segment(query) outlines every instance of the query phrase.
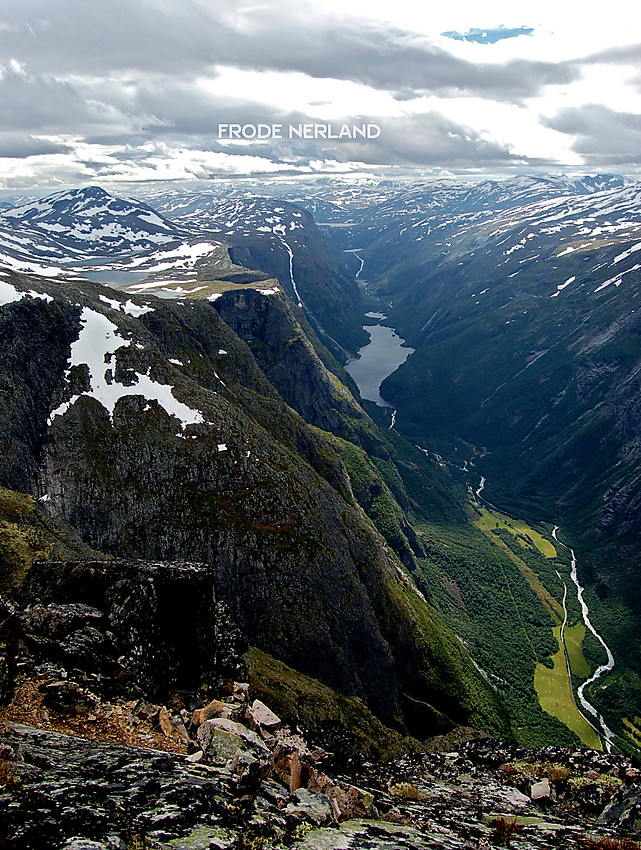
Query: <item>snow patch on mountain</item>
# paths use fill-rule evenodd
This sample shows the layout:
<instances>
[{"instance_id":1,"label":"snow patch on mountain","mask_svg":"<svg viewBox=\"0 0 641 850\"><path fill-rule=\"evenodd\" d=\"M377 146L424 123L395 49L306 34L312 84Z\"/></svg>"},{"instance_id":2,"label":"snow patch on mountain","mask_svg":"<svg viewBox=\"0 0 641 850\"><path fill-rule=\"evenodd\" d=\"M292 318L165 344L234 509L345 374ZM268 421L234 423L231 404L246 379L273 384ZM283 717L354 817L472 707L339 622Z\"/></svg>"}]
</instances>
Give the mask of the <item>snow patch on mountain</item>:
<instances>
[{"instance_id":1,"label":"snow patch on mountain","mask_svg":"<svg viewBox=\"0 0 641 850\"><path fill-rule=\"evenodd\" d=\"M99 298L102 302L107 304L114 310L123 312L134 317L138 317L147 313L155 311L153 307L146 305L141 306L136 304L129 298L125 303L107 297L101 294Z\"/></svg>"},{"instance_id":2,"label":"snow patch on mountain","mask_svg":"<svg viewBox=\"0 0 641 850\"><path fill-rule=\"evenodd\" d=\"M71 346L69 365L65 377L70 380L70 368L85 365L89 372L91 391L74 395L52 411L48 420L49 426L57 416L62 416L82 395L94 398L107 410L111 419L117 401L124 396L139 395L150 401L155 400L169 415L179 418L183 430L186 425L205 422L202 414L179 401L173 396L173 386L153 381L148 374L135 373L136 383L132 385L123 385L115 380L115 355L118 350L131 345L131 341L123 338L118 331L118 326L101 313L85 307L81 315L81 330L78 338Z\"/></svg>"}]
</instances>

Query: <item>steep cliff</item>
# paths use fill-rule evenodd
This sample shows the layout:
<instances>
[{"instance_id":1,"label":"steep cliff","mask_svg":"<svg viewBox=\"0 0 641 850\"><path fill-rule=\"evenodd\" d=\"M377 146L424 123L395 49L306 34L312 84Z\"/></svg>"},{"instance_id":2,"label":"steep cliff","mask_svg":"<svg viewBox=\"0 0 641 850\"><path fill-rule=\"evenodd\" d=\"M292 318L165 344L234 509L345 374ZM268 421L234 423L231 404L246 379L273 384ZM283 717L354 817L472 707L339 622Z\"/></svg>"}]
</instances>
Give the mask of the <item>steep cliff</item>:
<instances>
[{"instance_id":1,"label":"steep cliff","mask_svg":"<svg viewBox=\"0 0 641 850\"><path fill-rule=\"evenodd\" d=\"M494 693L478 675L459 643L437 620L355 498L341 439L308 424L281 398L244 341L223 322L211 303L125 297L91 284L55 283L14 275L3 280L4 305L0 310L0 333L5 344L0 377L12 400L0 413L0 430L8 439L0 479L3 486L37 495L48 514L74 529L87 546L117 558L205 563L216 592L253 645L345 694L359 697L387 723L416 731L421 737L460 721L505 730L505 717ZM269 345L276 351L268 374L294 397L286 353L280 367L278 352L287 350L277 333ZM329 379L339 400L338 419L352 413L358 429L374 429L343 387ZM248 292L246 297L270 303L271 297ZM312 354L302 338L308 363Z\"/></svg>"}]
</instances>

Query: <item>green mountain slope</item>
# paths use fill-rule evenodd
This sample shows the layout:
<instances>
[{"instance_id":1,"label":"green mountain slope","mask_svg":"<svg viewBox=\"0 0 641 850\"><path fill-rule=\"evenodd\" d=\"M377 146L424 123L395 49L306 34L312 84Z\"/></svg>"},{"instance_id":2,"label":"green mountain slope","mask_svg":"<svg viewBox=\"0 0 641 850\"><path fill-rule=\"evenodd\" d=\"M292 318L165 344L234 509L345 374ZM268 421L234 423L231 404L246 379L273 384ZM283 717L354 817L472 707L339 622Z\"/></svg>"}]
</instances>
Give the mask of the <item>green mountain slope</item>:
<instances>
[{"instance_id":1,"label":"green mountain slope","mask_svg":"<svg viewBox=\"0 0 641 850\"><path fill-rule=\"evenodd\" d=\"M209 563L217 592L253 645L346 695L360 697L385 723L426 736L460 722L507 732L507 723L499 698L474 669L463 648L417 591L395 555L358 503L345 459L350 452L343 438L307 424L280 396L245 343L222 321L211 302L126 298L92 284L55 283L16 275L4 279L14 295L0 310L0 334L4 344L0 378L13 403L2 409L2 431L6 440L1 485L37 496L50 516L72 528L88 547L117 558ZM397 521L389 540L409 559L414 557L407 538L402 539L402 510L362 454L351 468L368 468L372 486L380 488ZM349 409L359 430L384 445L375 428L342 387L325 377L338 391L338 419ZM277 301L256 293L266 311L278 310ZM303 345L321 375L322 363ZM44 330L53 344L43 344Z\"/></svg>"}]
</instances>

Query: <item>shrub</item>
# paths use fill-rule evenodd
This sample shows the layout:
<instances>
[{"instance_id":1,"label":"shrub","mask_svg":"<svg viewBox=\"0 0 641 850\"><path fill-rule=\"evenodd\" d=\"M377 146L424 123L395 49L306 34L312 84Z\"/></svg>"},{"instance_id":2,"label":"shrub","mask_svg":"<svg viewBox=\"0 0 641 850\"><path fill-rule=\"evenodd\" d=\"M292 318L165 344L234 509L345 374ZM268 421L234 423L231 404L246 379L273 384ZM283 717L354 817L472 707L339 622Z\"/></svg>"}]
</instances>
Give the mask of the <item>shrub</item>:
<instances>
[{"instance_id":1,"label":"shrub","mask_svg":"<svg viewBox=\"0 0 641 850\"><path fill-rule=\"evenodd\" d=\"M418 800L422 798L422 795L419 788L412 784L405 782L400 782L389 787L389 792L392 796Z\"/></svg>"},{"instance_id":2,"label":"shrub","mask_svg":"<svg viewBox=\"0 0 641 850\"><path fill-rule=\"evenodd\" d=\"M637 842L624 838L600 837L602 838L586 838L582 839L577 843L582 850L640 850L640 846Z\"/></svg>"},{"instance_id":3,"label":"shrub","mask_svg":"<svg viewBox=\"0 0 641 850\"><path fill-rule=\"evenodd\" d=\"M490 826L494 829L491 838L492 843L502 846L510 847L510 841L514 834L522 830L523 826L519 824L516 817L509 819L502 817L494 819L490 822Z\"/></svg>"},{"instance_id":4,"label":"shrub","mask_svg":"<svg viewBox=\"0 0 641 850\"><path fill-rule=\"evenodd\" d=\"M17 769L15 763L4 756L0 755L0 788L11 788L19 784L19 778Z\"/></svg>"}]
</instances>

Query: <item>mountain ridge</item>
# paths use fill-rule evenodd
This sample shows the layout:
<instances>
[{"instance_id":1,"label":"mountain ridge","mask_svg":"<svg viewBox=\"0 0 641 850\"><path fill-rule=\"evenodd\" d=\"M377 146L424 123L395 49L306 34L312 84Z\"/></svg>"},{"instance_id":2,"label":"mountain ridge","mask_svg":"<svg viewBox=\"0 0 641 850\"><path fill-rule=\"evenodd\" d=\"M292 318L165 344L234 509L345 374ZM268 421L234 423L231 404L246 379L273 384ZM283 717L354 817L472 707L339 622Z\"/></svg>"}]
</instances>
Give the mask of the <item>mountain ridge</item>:
<instances>
[{"instance_id":1,"label":"mountain ridge","mask_svg":"<svg viewBox=\"0 0 641 850\"><path fill-rule=\"evenodd\" d=\"M145 557L163 561L181 559L210 562L231 612L250 638L296 668L316 676L341 691L359 695L392 724L403 723L403 691L424 703L416 717L487 712L490 724L496 698L457 649L453 637L440 626L354 498L340 453L325 432L310 428L282 400L243 343L207 301L175 303L147 297L128 301L114 293L113 304L104 302L103 289L93 284L60 284L38 280L39 297L25 295L3 307L5 350L3 385L19 377L18 361L34 375L20 384L24 407L5 413L4 433L20 435L21 461L13 450L2 477L3 486L32 490L51 515L61 517L93 548L115 557ZM101 370L109 370L108 407L94 360L85 361L86 344L73 340L74 333L100 335L110 326ZM58 333L59 358L43 357L36 315ZM21 295L26 281L13 275L13 289ZM255 294L266 309L276 296ZM133 314L114 307L132 302L138 309ZM450 676L460 685L460 695L452 694ZM247 580L253 574L260 593ZM20 470L31 470L27 481Z\"/></svg>"}]
</instances>

